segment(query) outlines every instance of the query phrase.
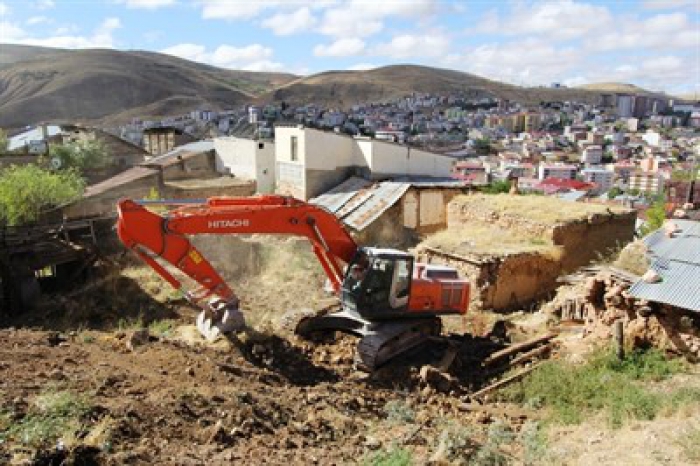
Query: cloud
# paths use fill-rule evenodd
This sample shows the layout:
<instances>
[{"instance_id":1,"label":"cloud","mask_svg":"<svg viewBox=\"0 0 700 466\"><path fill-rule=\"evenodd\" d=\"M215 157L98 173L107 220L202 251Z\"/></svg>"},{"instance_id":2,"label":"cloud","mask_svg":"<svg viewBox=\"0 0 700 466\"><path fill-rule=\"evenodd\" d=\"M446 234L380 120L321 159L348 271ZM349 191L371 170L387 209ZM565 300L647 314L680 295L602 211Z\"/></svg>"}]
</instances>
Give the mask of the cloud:
<instances>
[{"instance_id":1,"label":"cloud","mask_svg":"<svg viewBox=\"0 0 700 466\"><path fill-rule=\"evenodd\" d=\"M124 3L128 8L137 9L150 9L152 10L176 4L176 0L118 0L119 3Z\"/></svg>"},{"instance_id":2,"label":"cloud","mask_svg":"<svg viewBox=\"0 0 700 466\"><path fill-rule=\"evenodd\" d=\"M685 13L675 13L661 14L642 20L636 20L630 19L621 23L619 28L600 34L585 41L586 48L591 51L613 51L627 49L654 49L672 51L687 48L700 49L700 23L691 23Z\"/></svg>"},{"instance_id":3,"label":"cloud","mask_svg":"<svg viewBox=\"0 0 700 466\"><path fill-rule=\"evenodd\" d=\"M602 30L614 24L610 12L606 7L577 2L570 0L565 0L557 2L527 3L523 2L514 3L506 18L501 18L497 11L493 10L486 13L480 26L475 29L479 32L510 35L545 35L549 37L568 40L574 38L585 36L593 31Z\"/></svg>"},{"instance_id":4,"label":"cloud","mask_svg":"<svg viewBox=\"0 0 700 466\"><path fill-rule=\"evenodd\" d=\"M243 47L236 47L228 45L222 45L211 51L207 50L205 46L191 43L183 43L161 50L161 53L177 56L189 60L229 69L239 69L251 71L278 71L283 69L283 64L271 60L274 53L272 49L258 44L253 44Z\"/></svg>"},{"instance_id":5,"label":"cloud","mask_svg":"<svg viewBox=\"0 0 700 466\"><path fill-rule=\"evenodd\" d=\"M325 11L318 30L323 34L339 38L350 37L354 38L371 36L381 31L384 27L384 19L394 16L411 18L422 17L432 14L437 8L437 1L433 0L391 1L366 0L352 0L331 8Z\"/></svg>"},{"instance_id":6,"label":"cloud","mask_svg":"<svg viewBox=\"0 0 700 466\"><path fill-rule=\"evenodd\" d=\"M272 0L230 1L232 0L198 0L198 4L202 6L202 18L207 19L242 20L255 18L266 9L282 5L285 2Z\"/></svg>"},{"instance_id":7,"label":"cloud","mask_svg":"<svg viewBox=\"0 0 700 466\"><path fill-rule=\"evenodd\" d=\"M271 29L274 34L282 36L310 30L316 23L317 21L307 6L299 9L292 13L287 14L283 13L278 13L262 22L262 26Z\"/></svg>"},{"instance_id":8,"label":"cloud","mask_svg":"<svg viewBox=\"0 0 700 466\"><path fill-rule=\"evenodd\" d=\"M352 71L364 71L374 69L379 67L379 65L377 65L369 63L359 63L354 65L353 65L346 68L347 70Z\"/></svg>"},{"instance_id":9,"label":"cloud","mask_svg":"<svg viewBox=\"0 0 700 466\"><path fill-rule=\"evenodd\" d=\"M325 45L321 44L314 47L313 52L315 56L321 56L340 57L358 55L364 50L365 45L364 41L358 38L346 38L344 39L340 39L329 45Z\"/></svg>"},{"instance_id":10,"label":"cloud","mask_svg":"<svg viewBox=\"0 0 700 466\"><path fill-rule=\"evenodd\" d=\"M27 19L26 24L31 25L43 24L47 24L52 22L52 19L45 16L34 16Z\"/></svg>"},{"instance_id":11,"label":"cloud","mask_svg":"<svg viewBox=\"0 0 700 466\"><path fill-rule=\"evenodd\" d=\"M378 55L392 57L390 58L401 59L412 57L436 57L445 56L449 50L450 46L450 42L446 35L440 33L428 34L403 34L394 36L389 42L379 44L373 49L373 53Z\"/></svg>"},{"instance_id":12,"label":"cloud","mask_svg":"<svg viewBox=\"0 0 700 466\"><path fill-rule=\"evenodd\" d=\"M6 23L0 23L0 31L2 31L1 42L28 45L62 48L78 49L81 48L114 48L115 44L113 36L114 31L121 27L121 22L118 18L114 17L105 19L94 31L91 36L68 35L58 34L53 36L42 38L33 37L27 34L27 32L14 25Z\"/></svg>"},{"instance_id":13,"label":"cloud","mask_svg":"<svg viewBox=\"0 0 700 466\"><path fill-rule=\"evenodd\" d=\"M681 8L690 6L699 7L698 0L647 0L642 3L643 8L651 10L655 10L666 9L664 10Z\"/></svg>"},{"instance_id":14,"label":"cloud","mask_svg":"<svg viewBox=\"0 0 700 466\"><path fill-rule=\"evenodd\" d=\"M561 82L568 76L582 68L586 68L587 62L574 47L556 48L550 41L535 37L530 37L518 41L499 43L491 43L469 48L462 54L450 54L443 60L443 64L485 77L520 85L537 85L549 83L553 81Z\"/></svg>"},{"instance_id":15,"label":"cloud","mask_svg":"<svg viewBox=\"0 0 700 466\"><path fill-rule=\"evenodd\" d=\"M40 0L35 2L34 1L33 7L40 10L45 10L54 8L56 3L52 0Z\"/></svg>"},{"instance_id":16,"label":"cloud","mask_svg":"<svg viewBox=\"0 0 700 466\"><path fill-rule=\"evenodd\" d=\"M0 16L3 16L8 15L10 10L8 6L4 3L0 2Z\"/></svg>"}]
</instances>

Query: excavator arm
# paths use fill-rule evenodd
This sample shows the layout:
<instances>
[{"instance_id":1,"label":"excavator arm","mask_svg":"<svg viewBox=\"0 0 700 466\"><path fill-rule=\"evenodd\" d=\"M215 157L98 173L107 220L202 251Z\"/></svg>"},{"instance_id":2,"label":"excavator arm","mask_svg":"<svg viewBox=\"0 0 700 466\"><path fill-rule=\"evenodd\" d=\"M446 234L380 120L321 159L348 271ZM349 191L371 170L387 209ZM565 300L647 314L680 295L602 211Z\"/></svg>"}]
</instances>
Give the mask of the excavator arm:
<instances>
[{"instance_id":1,"label":"excavator arm","mask_svg":"<svg viewBox=\"0 0 700 466\"><path fill-rule=\"evenodd\" d=\"M138 255L175 288L183 291L189 300L208 310L206 306L201 303L203 299L214 296L237 309L238 298L211 264L189 241L187 235L210 234L222 235L239 234L280 234L306 237L336 292L340 292L344 263L349 263L357 251L357 245L339 220L332 214L321 208L290 197L269 195L243 198L213 197L203 203L180 207L162 216L129 199L121 200L118 205L117 231L121 241ZM177 278L157 261L156 257L162 258L198 283L202 288L193 292L187 292Z\"/></svg>"}]
</instances>

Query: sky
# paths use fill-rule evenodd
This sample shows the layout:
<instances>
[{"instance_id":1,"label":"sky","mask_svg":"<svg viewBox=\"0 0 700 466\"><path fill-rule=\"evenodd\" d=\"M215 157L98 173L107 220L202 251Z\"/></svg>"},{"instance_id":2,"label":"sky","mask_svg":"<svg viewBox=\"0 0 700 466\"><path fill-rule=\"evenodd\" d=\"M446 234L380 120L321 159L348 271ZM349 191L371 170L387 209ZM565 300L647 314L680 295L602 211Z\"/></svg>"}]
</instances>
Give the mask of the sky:
<instances>
[{"instance_id":1,"label":"sky","mask_svg":"<svg viewBox=\"0 0 700 466\"><path fill-rule=\"evenodd\" d=\"M66 48L106 48L156 51L225 68L259 71L278 71L306 75L324 71L368 69L398 63L411 63L458 70L519 85L549 85L555 82L570 86L605 81L633 83L648 89L677 93L700 92L700 0L403 0L64 0L0 0L0 42Z\"/></svg>"}]
</instances>

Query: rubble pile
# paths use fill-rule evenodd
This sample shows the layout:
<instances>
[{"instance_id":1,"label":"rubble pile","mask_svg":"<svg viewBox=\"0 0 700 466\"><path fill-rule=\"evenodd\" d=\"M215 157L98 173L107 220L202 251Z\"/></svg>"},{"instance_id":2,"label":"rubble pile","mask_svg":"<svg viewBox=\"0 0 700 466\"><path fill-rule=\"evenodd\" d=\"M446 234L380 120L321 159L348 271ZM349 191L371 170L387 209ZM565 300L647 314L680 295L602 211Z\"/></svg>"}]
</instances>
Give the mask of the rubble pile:
<instances>
[{"instance_id":1,"label":"rubble pile","mask_svg":"<svg viewBox=\"0 0 700 466\"><path fill-rule=\"evenodd\" d=\"M554 315L563 321L580 321L584 326L584 338L605 340L612 338L614 322L622 320L624 327L626 345L633 348L653 347L682 354L694 360L700 358L700 324L697 317L688 311L670 306L638 299L630 295L628 291L634 277L614 268L604 268L591 271L587 274L570 279L570 284L560 288L555 298L543 307L543 311Z\"/></svg>"}]
</instances>

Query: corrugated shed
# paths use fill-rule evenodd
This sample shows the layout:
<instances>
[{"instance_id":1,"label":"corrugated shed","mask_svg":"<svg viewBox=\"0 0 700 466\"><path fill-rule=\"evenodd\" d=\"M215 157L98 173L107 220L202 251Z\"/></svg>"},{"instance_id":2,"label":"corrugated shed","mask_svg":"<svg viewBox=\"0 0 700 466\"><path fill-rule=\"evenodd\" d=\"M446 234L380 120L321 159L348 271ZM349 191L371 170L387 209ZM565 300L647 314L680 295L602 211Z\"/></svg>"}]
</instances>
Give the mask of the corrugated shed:
<instances>
[{"instance_id":1,"label":"corrugated shed","mask_svg":"<svg viewBox=\"0 0 700 466\"><path fill-rule=\"evenodd\" d=\"M411 183L391 182L383 182L375 183L359 178L350 178L324 194L310 200L310 203L321 206L334 213L348 226L358 231L362 231L393 205L397 203L411 186Z\"/></svg>"},{"instance_id":2,"label":"corrugated shed","mask_svg":"<svg viewBox=\"0 0 700 466\"><path fill-rule=\"evenodd\" d=\"M373 182L357 177L351 177L339 185L317 197L310 200L309 202L323 207L333 213L337 212L361 190L371 185Z\"/></svg>"},{"instance_id":3,"label":"corrugated shed","mask_svg":"<svg viewBox=\"0 0 700 466\"><path fill-rule=\"evenodd\" d=\"M700 312L700 222L673 219L680 229L673 237L666 236L662 228L644 238L652 262L651 267L662 277L662 281L658 283L647 283L640 279L630 289L630 294L638 298L656 302L664 303L682 308Z\"/></svg>"},{"instance_id":4,"label":"corrugated shed","mask_svg":"<svg viewBox=\"0 0 700 466\"><path fill-rule=\"evenodd\" d=\"M348 215L342 219L346 224L359 231L367 227L383 213L396 203L410 187L409 183L383 182L375 186L372 190L371 196Z\"/></svg>"}]
</instances>

